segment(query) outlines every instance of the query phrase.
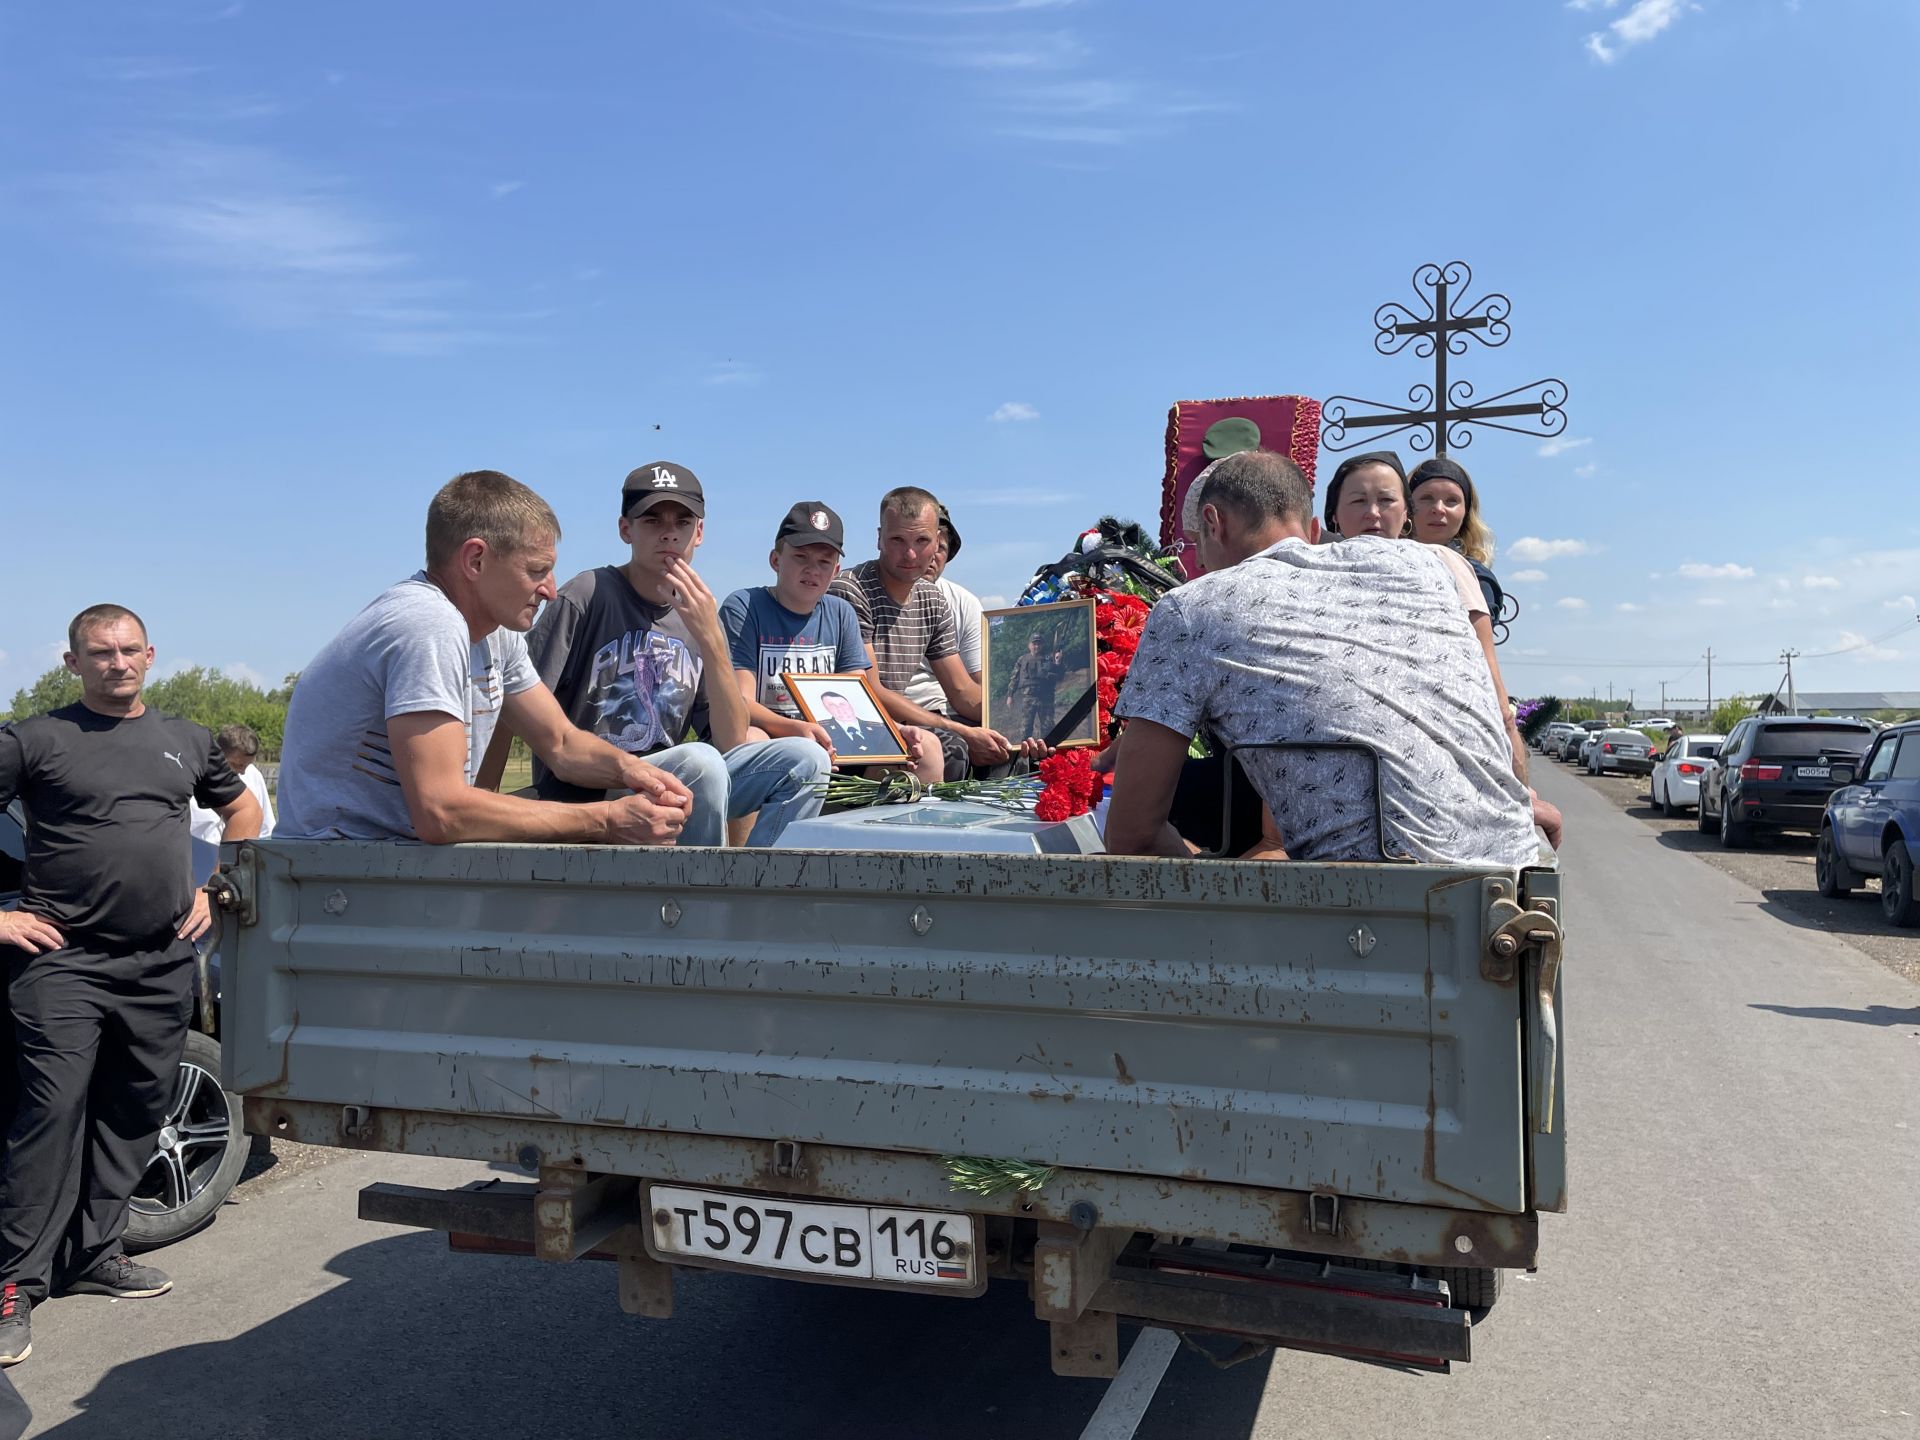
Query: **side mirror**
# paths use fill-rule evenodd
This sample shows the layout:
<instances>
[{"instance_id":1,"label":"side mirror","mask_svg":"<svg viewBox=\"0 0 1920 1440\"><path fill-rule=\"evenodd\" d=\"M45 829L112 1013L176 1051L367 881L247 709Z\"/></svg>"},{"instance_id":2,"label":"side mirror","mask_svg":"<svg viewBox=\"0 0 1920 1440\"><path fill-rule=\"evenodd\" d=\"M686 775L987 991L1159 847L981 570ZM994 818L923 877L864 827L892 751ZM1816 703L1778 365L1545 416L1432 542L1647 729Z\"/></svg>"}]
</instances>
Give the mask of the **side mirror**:
<instances>
[{"instance_id":1,"label":"side mirror","mask_svg":"<svg viewBox=\"0 0 1920 1440\"><path fill-rule=\"evenodd\" d=\"M1836 787L1850 786L1856 782L1856 768L1850 764L1836 764L1831 767L1830 776Z\"/></svg>"}]
</instances>

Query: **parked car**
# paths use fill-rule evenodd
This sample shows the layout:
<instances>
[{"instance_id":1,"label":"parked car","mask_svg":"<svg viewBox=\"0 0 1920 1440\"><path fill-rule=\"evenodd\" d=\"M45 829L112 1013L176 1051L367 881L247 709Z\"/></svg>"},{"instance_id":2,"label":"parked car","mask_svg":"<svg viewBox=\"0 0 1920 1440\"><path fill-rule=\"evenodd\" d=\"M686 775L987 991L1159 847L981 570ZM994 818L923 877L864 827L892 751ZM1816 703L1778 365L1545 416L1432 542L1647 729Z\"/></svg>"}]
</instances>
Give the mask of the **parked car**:
<instances>
[{"instance_id":1,"label":"parked car","mask_svg":"<svg viewBox=\"0 0 1920 1440\"><path fill-rule=\"evenodd\" d=\"M1640 730L1625 728L1609 728L1594 733L1593 743L1586 753L1588 772L1597 775L1615 773L1648 774L1652 768L1651 743Z\"/></svg>"},{"instance_id":2,"label":"parked car","mask_svg":"<svg viewBox=\"0 0 1920 1440\"><path fill-rule=\"evenodd\" d=\"M1568 736L1557 753L1558 758L1569 763L1581 761L1583 747L1592 734L1605 727L1602 722L1586 722L1579 724Z\"/></svg>"},{"instance_id":3,"label":"parked car","mask_svg":"<svg viewBox=\"0 0 1920 1440\"><path fill-rule=\"evenodd\" d=\"M1698 804L1701 778L1722 748L1724 737L1719 735L1686 735L1675 741L1661 754L1652 771L1651 787L1653 804L1670 817Z\"/></svg>"},{"instance_id":4,"label":"parked car","mask_svg":"<svg viewBox=\"0 0 1920 1440\"><path fill-rule=\"evenodd\" d=\"M1581 727L1571 722L1563 721L1554 721L1547 725L1534 739L1534 747L1544 754L1556 754L1569 736L1580 731Z\"/></svg>"},{"instance_id":5,"label":"parked car","mask_svg":"<svg viewBox=\"0 0 1920 1440\"><path fill-rule=\"evenodd\" d=\"M1829 796L1838 786L1832 769L1841 763L1850 778L1875 735L1873 728L1857 720L1771 716L1747 718L1734 727L1710 769L1702 774L1697 825L1703 833L1719 832L1724 847L1738 847L1762 831L1792 830L1819 833Z\"/></svg>"},{"instance_id":6,"label":"parked car","mask_svg":"<svg viewBox=\"0 0 1920 1440\"><path fill-rule=\"evenodd\" d=\"M190 1029L180 1066L177 1089L153 1156L134 1194L125 1235L128 1250L151 1249L181 1239L208 1223L236 1186L250 1151L239 1100L223 1088L218 1030L218 956L210 956L209 974L215 993L213 1030ZM10 908L18 900L25 860L24 811L17 800L0 812L0 908ZM203 883L217 865L218 847L192 840L195 881ZM0 1013L0 1028L10 1050L10 1020ZM196 992L195 1021L202 1012Z\"/></svg>"},{"instance_id":7,"label":"parked car","mask_svg":"<svg viewBox=\"0 0 1920 1440\"><path fill-rule=\"evenodd\" d=\"M1671 717L1658 716L1632 722L1634 727L1641 730L1653 730L1663 732L1673 727L1675 722Z\"/></svg>"},{"instance_id":8,"label":"parked car","mask_svg":"<svg viewBox=\"0 0 1920 1440\"><path fill-rule=\"evenodd\" d=\"M1584 735L1579 744L1576 755L1576 762L1583 768L1591 769L1592 758L1606 731L1604 727L1591 730Z\"/></svg>"},{"instance_id":9,"label":"parked car","mask_svg":"<svg viewBox=\"0 0 1920 1440\"><path fill-rule=\"evenodd\" d=\"M1915 856L1920 854L1920 722L1910 722L1884 730L1854 777L1838 776L1842 783L1829 798L1816 850L1816 882L1821 894L1833 899L1850 893L1866 875L1880 877L1882 910L1889 922L1900 927L1920 926L1920 903L1915 896Z\"/></svg>"}]
</instances>

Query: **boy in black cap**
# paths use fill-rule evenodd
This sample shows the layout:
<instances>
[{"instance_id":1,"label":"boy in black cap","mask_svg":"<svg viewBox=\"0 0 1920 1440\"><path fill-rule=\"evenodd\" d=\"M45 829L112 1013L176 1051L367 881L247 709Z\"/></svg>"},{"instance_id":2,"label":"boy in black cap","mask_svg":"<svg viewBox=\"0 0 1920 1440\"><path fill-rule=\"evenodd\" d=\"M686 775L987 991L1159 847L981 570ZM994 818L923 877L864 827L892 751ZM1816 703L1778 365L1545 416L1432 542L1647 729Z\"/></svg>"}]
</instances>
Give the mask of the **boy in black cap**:
<instances>
[{"instance_id":1,"label":"boy in black cap","mask_svg":"<svg viewBox=\"0 0 1920 1440\"><path fill-rule=\"evenodd\" d=\"M870 665L856 615L847 599L827 593L839 571L845 544L842 518L821 500L796 503L782 520L769 559L775 578L773 585L736 590L721 606L720 617L728 638L732 666L752 724L770 737L805 737L831 750L833 744L824 726L804 720L781 678L783 673L826 674L865 671ZM931 750L937 765L938 746L922 746L923 733L911 727L902 729L915 755Z\"/></svg>"},{"instance_id":2,"label":"boy in black cap","mask_svg":"<svg viewBox=\"0 0 1920 1440\"><path fill-rule=\"evenodd\" d=\"M715 599L690 562L704 536L705 492L691 469L660 460L635 468L623 482L619 535L631 548L628 562L583 572L567 582L541 614L527 640L534 667L574 724L672 774L692 792L695 806L678 842L691 845L724 845L727 820L758 812L747 845L769 846L789 822L819 813L823 799L814 787L831 769L825 748L802 734L760 740L751 736L746 703L732 680L728 642ZM602 797L569 784L535 761L534 788L544 800L596 800ZM477 782L487 789L498 783L510 735L500 726Z\"/></svg>"}]
</instances>

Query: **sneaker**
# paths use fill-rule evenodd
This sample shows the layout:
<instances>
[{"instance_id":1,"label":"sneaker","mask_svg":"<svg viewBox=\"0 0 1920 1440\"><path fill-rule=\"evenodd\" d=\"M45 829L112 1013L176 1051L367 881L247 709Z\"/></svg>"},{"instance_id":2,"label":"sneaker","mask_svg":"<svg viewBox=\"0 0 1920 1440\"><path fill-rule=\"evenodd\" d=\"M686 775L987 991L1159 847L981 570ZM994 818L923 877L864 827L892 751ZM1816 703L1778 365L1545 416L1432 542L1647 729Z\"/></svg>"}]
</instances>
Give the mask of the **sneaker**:
<instances>
[{"instance_id":1,"label":"sneaker","mask_svg":"<svg viewBox=\"0 0 1920 1440\"><path fill-rule=\"evenodd\" d=\"M26 1296L19 1294L14 1283L8 1283L0 1287L0 1367L10 1366L25 1360L31 1354L30 1319L31 1304Z\"/></svg>"},{"instance_id":2,"label":"sneaker","mask_svg":"<svg viewBox=\"0 0 1920 1440\"><path fill-rule=\"evenodd\" d=\"M161 1295L172 1289L172 1281L165 1273L155 1268L138 1264L122 1252L101 1261L86 1273L68 1282L64 1288L67 1294L93 1294L121 1298L147 1298Z\"/></svg>"}]
</instances>

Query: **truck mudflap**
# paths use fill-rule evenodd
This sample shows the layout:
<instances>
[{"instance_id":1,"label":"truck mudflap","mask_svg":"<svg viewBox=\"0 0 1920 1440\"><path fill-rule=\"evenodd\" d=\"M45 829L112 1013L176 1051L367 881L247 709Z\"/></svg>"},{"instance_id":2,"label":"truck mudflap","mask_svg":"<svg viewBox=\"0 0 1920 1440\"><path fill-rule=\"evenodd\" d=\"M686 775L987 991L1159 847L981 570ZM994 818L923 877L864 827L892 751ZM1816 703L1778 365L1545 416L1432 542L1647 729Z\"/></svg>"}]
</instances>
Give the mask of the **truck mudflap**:
<instances>
[{"instance_id":1,"label":"truck mudflap","mask_svg":"<svg viewBox=\"0 0 1920 1440\"><path fill-rule=\"evenodd\" d=\"M1299 1349L1375 1363L1440 1372L1471 1358L1471 1317L1440 1280L1397 1270L1363 1270L1327 1257L1062 1224L970 1215L974 1231L992 1229L979 1284L952 1298L978 1298L990 1278L1027 1283L1037 1319L1049 1325L1052 1368L1060 1375L1110 1377L1118 1370L1121 1321L1159 1326L1184 1335L1233 1337L1249 1346ZM361 1219L447 1232L451 1248L470 1253L531 1255L556 1264L589 1257L618 1263L620 1304L626 1312L663 1320L673 1315L673 1276L677 1268L740 1268L677 1258L668 1264L647 1241L644 1187L630 1177L596 1176L555 1166L534 1182L481 1181L452 1190L385 1184L368 1185L359 1194Z\"/></svg>"}]
</instances>

